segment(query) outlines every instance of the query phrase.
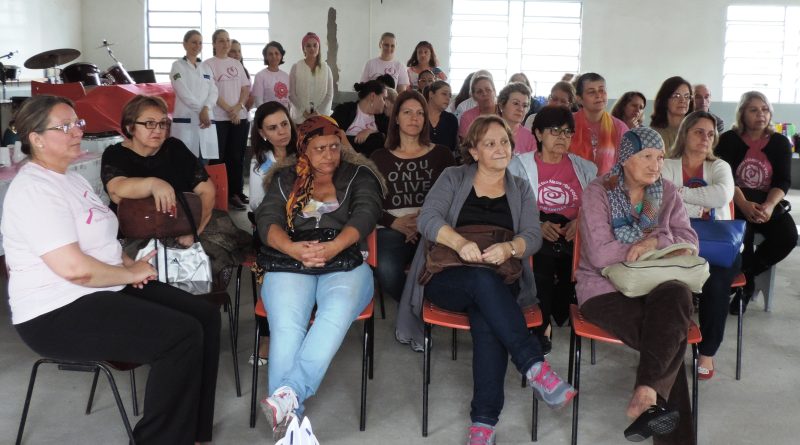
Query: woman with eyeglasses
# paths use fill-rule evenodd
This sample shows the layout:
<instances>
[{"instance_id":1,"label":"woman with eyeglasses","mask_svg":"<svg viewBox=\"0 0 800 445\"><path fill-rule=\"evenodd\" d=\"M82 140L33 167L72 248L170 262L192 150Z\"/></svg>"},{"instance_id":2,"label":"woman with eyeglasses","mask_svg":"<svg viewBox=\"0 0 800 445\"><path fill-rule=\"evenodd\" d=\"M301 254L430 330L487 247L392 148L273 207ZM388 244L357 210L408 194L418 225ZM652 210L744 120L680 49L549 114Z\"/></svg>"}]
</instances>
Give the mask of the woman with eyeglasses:
<instances>
[{"instance_id":1,"label":"woman with eyeglasses","mask_svg":"<svg viewBox=\"0 0 800 445\"><path fill-rule=\"evenodd\" d=\"M569 305L575 303L575 288L571 278L573 246L577 225L577 216L580 208L583 189L596 178L597 168L594 164L568 151L575 128L574 117L567 107L547 105L538 112L533 123L533 129L537 144L537 151L521 154L517 158L520 162L511 166L513 172L527 178L530 182L537 200L543 240L542 247L534 256L534 275L538 297L543 314L544 324L538 331L544 354L549 353L552 348L551 337L551 316L558 326L562 326L569 316ZM524 170L514 169L520 164Z\"/></svg>"},{"instance_id":2,"label":"woman with eyeglasses","mask_svg":"<svg viewBox=\"0 0 800 445\"><path fill-rule=\"evenodd\" d=\"M522 123L530 106L530 88L523 83L519 82L511 82L504 87L497 96L499 114L514 133L515 149L515 154L520 154L530 152L534 150L536 145L533 135L530 130L524 127Z\"/></svg>"},{"instance_id":3,"label":"woman with eyeglasses","mask_svg":"<svg viewBox=\"0 0 800 445\"><path fill-rule=\"evenodd\" d=\"M573 112L578 111L575 107L576 97L575 89L571 82L564 81L559 81L554 84L548 97L548 101L546 105L551 106L562 106L567 108ZM532 128L532 124L536 114L527 115L524 125L527 128Z\"/></svg>"},{"instance_id":4,"label":"woman with eyeglasses","mask_svg":"<svg viewBox=\"0 0 800 445\"><path fill-rule=\"evenodd\" d=\"M190 444L211 442L219 351L220 316L218 308L183 291L155 280L156 271L148 263L155 251L135 262L124 253L117 239L118 220L85 179L67 168L81 155L80 144L86 122L78 119L70 99L43 95L29 98L15 118L23 150L31 159L20 168L5 197L1 227L9 278L8 291L12 322L23 341L40 356L70 360L107 360L150 365L142 418L132 431L137 444Z\"/></svg>"},{"instance_id":5,"label":"woman with eyeglasses","mask_svg":"<svg viewBox=\"0 0 800 445\"><path fill-rule=\"evenodd\" d=\"M197 223L198 234L202 233L210 219L215 200L215 189L205 169L199 161L178 138L168 137L171 124L166 103L159 97L138 95L124 106L120 125L125 141L109 146L103 153L101 167L101 177L111 202L110 207L116 212L116 205L124 198L138 198L153 197L157 210L166 213L173 212L177 205L176 192L193 192L200 196L202 204L202 217ZM178 244L188 247L195 241L192 233L176 238Z\"/></svg>"},{"instance_id":6,"label":"woman with eyeglasses","mask_svg":"<svg viewBox=\"0 0 800 445\"><path fill-rule=\"evenodd\" d=\"M679 76L675 76L667 79L663 82L656 96L654 103L654 110L651 116L650 127L660 134L665 144L666 149L670 150L677 137L679 127L685 116L694 110L692 87L688 81Z\"/></svg>"}]
</instances>

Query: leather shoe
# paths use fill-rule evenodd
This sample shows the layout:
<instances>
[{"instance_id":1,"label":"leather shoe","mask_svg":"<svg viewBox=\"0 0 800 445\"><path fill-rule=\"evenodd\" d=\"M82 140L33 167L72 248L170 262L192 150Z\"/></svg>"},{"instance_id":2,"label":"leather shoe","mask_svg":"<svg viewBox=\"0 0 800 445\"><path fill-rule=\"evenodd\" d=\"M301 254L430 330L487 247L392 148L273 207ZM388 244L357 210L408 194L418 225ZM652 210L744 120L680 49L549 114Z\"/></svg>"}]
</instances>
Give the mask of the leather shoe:
<instances>
[{"instance_id":1,"label":"leather shoe","mask_svg":"<svg viewBox=\"0 0 800 445\"><path fill-rule=\"evenodd\" d=\"M229 198L228 205L229 203L229 208L236 210L245 210L246 206L245 205L237 195L233 195Z\"/></svg>"},{"instance_id":2,"label":"leather shoe","mask_svg":"<svg viewBox=\"0 0 800 445\"><path fill-rule=\"evenodd\" d=\"M634 442L641 442L654 435L664 435L673 432L677 427L680 416L677 410L668 410L657 405L653 405L645 411L625 429L624 434L627 440Z\"/></svg>"}]
</instances>

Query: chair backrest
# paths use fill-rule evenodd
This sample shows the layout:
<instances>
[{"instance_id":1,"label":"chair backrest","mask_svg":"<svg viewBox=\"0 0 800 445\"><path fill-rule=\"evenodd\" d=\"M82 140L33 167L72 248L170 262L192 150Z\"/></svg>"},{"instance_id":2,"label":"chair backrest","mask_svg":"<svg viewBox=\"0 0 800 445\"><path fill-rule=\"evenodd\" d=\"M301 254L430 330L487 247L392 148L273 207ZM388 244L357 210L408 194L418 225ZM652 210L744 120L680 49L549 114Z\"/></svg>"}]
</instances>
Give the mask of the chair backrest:
<instances>
[{"instance_id":1,"label":"chair backrest","mask_svg":"<svg viewBox=\"0 0 800 445\"><path fill-rule=\"evenodd\" d=\"M155 200L151 197L137 199L122 199L118 205L117 214L119 222L120 231L124 237L140 239L175 237L192 233L192 226L183 208L179 203L176 207L176 214L172 216L155 210ZM202 204L199 196L193 193L185 192L184 196L196 223L199 223L202 213Z\"/></svg>"},{"instance_id":2,"label":"chair backrest","mask_svg":"<svg viewBox=\"0 0 800 445\"><path fill-rule=\"evenodd\" d=\"M378 265L377 254L377 229L375 229L368 235L367 239L368 251L367 264L376 269Z\"/></svg>"},{"instance_id":3,"label":"chair backrest","mask_svg":"<svg viewBox=\"0 0 800 445\"><path fill-rule=\"evenodd\" d=\"M229 208L228 203L228 190L227 173L225 164L215 164L213 165L207 165L206 170L215 187L215 204L214 208L219 210L228 211Z\"/></svg>"}]
</instances>

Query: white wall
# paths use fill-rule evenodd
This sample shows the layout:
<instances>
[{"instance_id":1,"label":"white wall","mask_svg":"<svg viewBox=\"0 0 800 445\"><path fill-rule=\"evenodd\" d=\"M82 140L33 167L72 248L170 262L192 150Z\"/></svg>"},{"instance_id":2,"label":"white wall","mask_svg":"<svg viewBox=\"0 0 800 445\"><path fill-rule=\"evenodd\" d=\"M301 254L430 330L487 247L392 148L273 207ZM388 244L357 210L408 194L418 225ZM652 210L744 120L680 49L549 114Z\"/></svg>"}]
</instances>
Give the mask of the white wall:
<instances>
[{"instance_id":1,"label":"white wall","mask_svg":"<svg viewBox=\"0 0 800 445\"><path fill-rule=\"evenodd\" d=\"M16 50L20 51L9 60L3 59L4 64L18 65L21 69L20 78L42 77L42 70L28 70L23 68L24 63L28 58L45 51L61 48L72 48L80 50L82 46L80 30L82 21L80 0L0 0L0 29L2 33L0 40L0 55Z\"/></svg>"},{"instance_id":2,"label":"white wall","mask_svg":"<svg viewBox=\"0 0 800 445\"><path fill-rule=\"evenodd\" d=\"M111 66L114 62L103 48L98 48L104 39L115 44L111 48L118 60L129 70L137 70L146 68L145 46L146 30L146 0L81 0L84 22L81 32L83 54L86 59L97 65L101 71ZM179 53L176 58L184 55Z\"/></svg>"}]
</instances>

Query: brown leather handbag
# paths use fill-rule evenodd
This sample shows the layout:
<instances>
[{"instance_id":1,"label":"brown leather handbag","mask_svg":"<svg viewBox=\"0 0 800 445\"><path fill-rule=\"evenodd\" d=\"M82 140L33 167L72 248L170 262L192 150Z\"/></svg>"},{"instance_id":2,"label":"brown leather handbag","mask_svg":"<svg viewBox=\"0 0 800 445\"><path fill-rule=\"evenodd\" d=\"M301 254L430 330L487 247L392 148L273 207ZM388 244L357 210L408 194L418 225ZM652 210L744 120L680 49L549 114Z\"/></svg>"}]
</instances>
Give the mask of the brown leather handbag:
<instances>
[{"instance_id":1,"label":"brown leather handbag","mask_svg":"<svg viewBox=\"0 0 800 445\"><path fill-rule=\"evenodd\" d=\"M497 272L503 279L504 283L511 284L518 280L522 273L522 267L520 259L513 257L498 265L487 263L472 263L463 261L455 250L438 243L429 243L425 267L418 278L419 285L426 285L434 275L449 267L469 266L489 268ZM493 244L512 241L515 235L513 231L492 225L467 225L453 229L469 241L475 242L482 251Z\"/></svg>"},{"instance_id":2,"label":"brown leather handbag","mask_svg":"<svg viewBox=\"0 0 800 445\"><path fill-rule=\"evenodd\" d=\"M185 199L185 205L181 203L181 199L175 194L179 201L174 215L156 211L154 198L150 197L138 199L122 199L118 205L117 214L120 225L120 231L125 238L142 239L155 238L159 239L175 237L195 233L193 224L184 208L189 207L194 221L200 221L202 213L202 204L198 195L190 192L182 192Z\"/></svg>"}]
</instances>

